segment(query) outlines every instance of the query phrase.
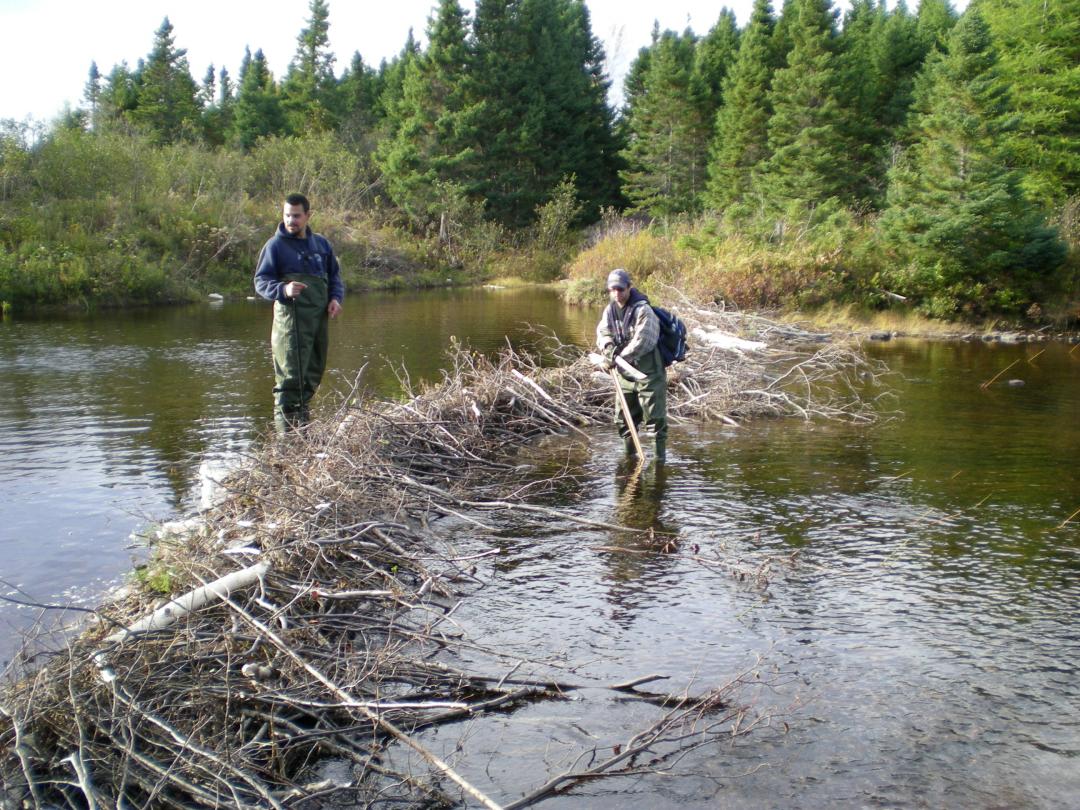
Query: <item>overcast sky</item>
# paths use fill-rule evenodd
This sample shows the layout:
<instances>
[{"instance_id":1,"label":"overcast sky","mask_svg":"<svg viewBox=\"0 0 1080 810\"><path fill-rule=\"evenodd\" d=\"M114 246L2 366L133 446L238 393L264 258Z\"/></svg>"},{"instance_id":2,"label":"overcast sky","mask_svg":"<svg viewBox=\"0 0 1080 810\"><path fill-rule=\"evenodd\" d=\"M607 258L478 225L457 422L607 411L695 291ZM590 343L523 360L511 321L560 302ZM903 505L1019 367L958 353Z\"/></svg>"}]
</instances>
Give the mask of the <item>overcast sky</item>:
<instances>
[{"instance_id":1,"label":"overcast sky","mask_svg":"<svg viewBox=\"0 0 1080 810\"><path fill-rule=\"evenodd\" d=\"M132 68L151 51L154 33L167 15L173 26L176 46L186 50L193 79L201 81L209 65L225 66L235 81L246 46L264 51L276 79L281 79L296 50L297 37L310 15L308 0L19 0L0 0L0 30L3 34L0 50L0 118L51 120L67 105L79 107L91 62L105 75L123 60ZM654 20L664 29L682 30L689 25L697 34L705 34L715 23L723 6L734 9L740 26L746 24L753 0L666 0L657 3L640 0L587 0L594 34L604 43L610 75L619 81L640 47L648 43ZM401 51L410 26L421 41L436 0L329 0L330 48L337 58L336 70L340 76L357 50L371 67ZM473 0L462 0L463 7L472 12Z\"/></svg>"}]
</instances>

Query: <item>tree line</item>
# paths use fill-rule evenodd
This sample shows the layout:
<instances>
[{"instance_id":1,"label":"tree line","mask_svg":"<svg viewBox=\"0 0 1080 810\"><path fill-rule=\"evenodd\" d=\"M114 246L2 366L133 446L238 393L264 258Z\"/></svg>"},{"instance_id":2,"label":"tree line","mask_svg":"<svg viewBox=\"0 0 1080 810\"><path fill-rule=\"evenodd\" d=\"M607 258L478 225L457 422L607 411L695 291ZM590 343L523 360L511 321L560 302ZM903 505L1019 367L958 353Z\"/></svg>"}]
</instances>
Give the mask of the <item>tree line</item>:
<instances>
[{"instance_id":1,"label":"tree line","mask_svg":"<svg viewBox=\"0 0 1080 810\"><path fill-rule=\"evenodd\" d=\"M515 232L534 227L555 202L581 226L615 210L666 223L695 221L708 231L747 236L777 246L855 222L873 247L878 276L863 286L908 297L933 315L1020 310L1064 284L1067 237L1075 236L1080 164L1080 0L976 0L959 16L946 0L921 0L916 11L879 0L854 0L842 19L832 0L785 0L781 8L759 0L744 27L727 8L706 34L654 30L652 41L637 54L625 79L621 109L610 106L606 58L583 0L477 0L472 16L455 0L438 0L429 19L424 48L410 34L399 55L372 68L357 52L339 76L329 44L330 15L326 0L310 0L308 18L285 76L275 79L261 50L245 53L237 79L211 66L197 83L168 18L155 33L151 51L133 70L122 62L104 75L91 65L83 107L56 126L98 137L133 131L160 147L184 143L247 155L276 139L325 137L371 166L371 186L409 229L430 234L481 221Z\"/></svg>"}]
</instances>

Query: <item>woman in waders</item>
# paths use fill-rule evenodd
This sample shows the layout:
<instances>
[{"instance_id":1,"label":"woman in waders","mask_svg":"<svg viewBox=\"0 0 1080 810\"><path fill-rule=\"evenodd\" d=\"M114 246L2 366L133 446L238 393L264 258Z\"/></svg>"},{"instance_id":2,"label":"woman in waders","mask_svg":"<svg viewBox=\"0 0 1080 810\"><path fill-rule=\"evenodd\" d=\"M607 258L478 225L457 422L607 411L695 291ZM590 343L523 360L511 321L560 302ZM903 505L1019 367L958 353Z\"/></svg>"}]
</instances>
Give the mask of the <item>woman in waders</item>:
<instances>
[{"instance_id":1,"label":"woman in waders","mask_svg":"<svg viewBox=\"0 0 1080 810\"><path fill-rule=\"evenodd\" d=\"M276 233L264 246L260 254L255 276L255 289L262 297L274 302L274 318L271 339L275 378L275 426L280 433L304 423L309 417L309 406L324 372L328 347L328 319L337 316L341 311L344 292L339 263L328 240L308 227L310 204L303 194L289 194L283 205L283 216Z\"/></svg>"}]
</instances>

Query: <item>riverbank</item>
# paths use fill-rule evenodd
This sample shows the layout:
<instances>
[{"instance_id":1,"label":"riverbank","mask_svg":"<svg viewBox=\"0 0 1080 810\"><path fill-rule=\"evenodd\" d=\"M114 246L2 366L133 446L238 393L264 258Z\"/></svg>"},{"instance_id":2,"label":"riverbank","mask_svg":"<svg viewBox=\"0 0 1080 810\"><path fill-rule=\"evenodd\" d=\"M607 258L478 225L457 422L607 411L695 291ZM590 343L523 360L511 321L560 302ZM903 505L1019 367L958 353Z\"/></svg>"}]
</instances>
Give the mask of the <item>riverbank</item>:
<instances>
[{"instance_id":1,"label":"riverbank","mask_svg":"<svg viewBox=\"0 0 1080 810\"><path fill-rule=\"evenodd\" d=\"M482 529L484 511L513 511L525 520L575 520L572 514L543 505L544 495L560 489L558 475L542 476L523 491L521 465L541 437L558 433L580 442L583 427L609 419L609 380L578 360L543 369L511 352L492 362L459 349L442 384L414 392L403 404L348 400L342 410L290 441L257 451L229 485L231 496L184 535L162 538L150 573L121 601L97 610L98 624L36 669L31 664L3 701L4 783L18 794L57 791L52 801L135 800L152 790L164 805L187 806L241 796L255 803L281 804L318 791L355 796L363 779L395 779L383 758L383 743L415 729L562 695L574 684L522 675L517 664L504 660L487 672L464 672L445 661L458 645L473 644L455 634L449 614L478 582L473 560L462 558L453 538L431 528L440 519ZM845 346L816 344L812 337L765 321L698 308L684 314L699 337L699 350L671 382L674 419L740 419L796 413L830 419L873 419L857 395L875 368ZM230 581L229 596L146 634L124 630L170 599L241 571L247 571L247 584ZM706 707L741 710L735 677L732 688L705 691L669 711L649 741L677 746L680 732ZM331 755L355 766L356 782L330 787L311 777L305 766ZM415 775L398 784L406 799L447 793ZM763 347L707 350L711 336L734 333ZM782 382L798 366L801 383L789 390ZM627 758L617 751L605 760L612 771ZM421 753L435 772L453 779L449 770ZM828 399L808 399L807 379Z\"/></svg>"}]
</instances>

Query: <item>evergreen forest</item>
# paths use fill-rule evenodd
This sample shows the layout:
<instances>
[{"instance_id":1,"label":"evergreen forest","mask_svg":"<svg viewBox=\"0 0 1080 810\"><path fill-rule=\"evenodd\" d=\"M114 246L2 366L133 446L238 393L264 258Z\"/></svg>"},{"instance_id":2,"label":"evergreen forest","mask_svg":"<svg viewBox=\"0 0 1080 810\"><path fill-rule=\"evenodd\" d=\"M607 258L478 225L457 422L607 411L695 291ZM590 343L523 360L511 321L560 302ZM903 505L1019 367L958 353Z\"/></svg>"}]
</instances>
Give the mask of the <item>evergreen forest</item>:
<instances>
[{"instance_id":1,"label":"evergreen forest","mask_svg":"<svg viewBox=\"0 0 1080 810\"><path fill-rule=\"evenodd\" d=\"M214 291L248 294L256 255L275 225L285 193L303 191L313 202L313 225L335 243L350 289L476 282L497 277L566 282L569 296L596 301L608 269L625 266L645 290L673 284L689 296L745 308L803 310L843 303L870 311L894 308L948 320L1076 323L1080 312L1080 0L973 0L961 15L945 0L921 0L915 9L878 0L853 0L842 13L831 0L757 0L744 26L724 7L708 32L658 30L636 55L620 88L612 88L604 53L583 0L478 0L470 13L456 0L434 1L422 45L411 32L397 55L372 66L357 52L346 59L328 50L331 15L327 0L313 0L285 76L273 76L263 50L246 51L237 76L211 65L198 81L168 17L153 34L150 50L136 65L89 66L82 104L46 126L0 121L0 295L6 310L182 301Z\"/></svg>"}]
</instances>

